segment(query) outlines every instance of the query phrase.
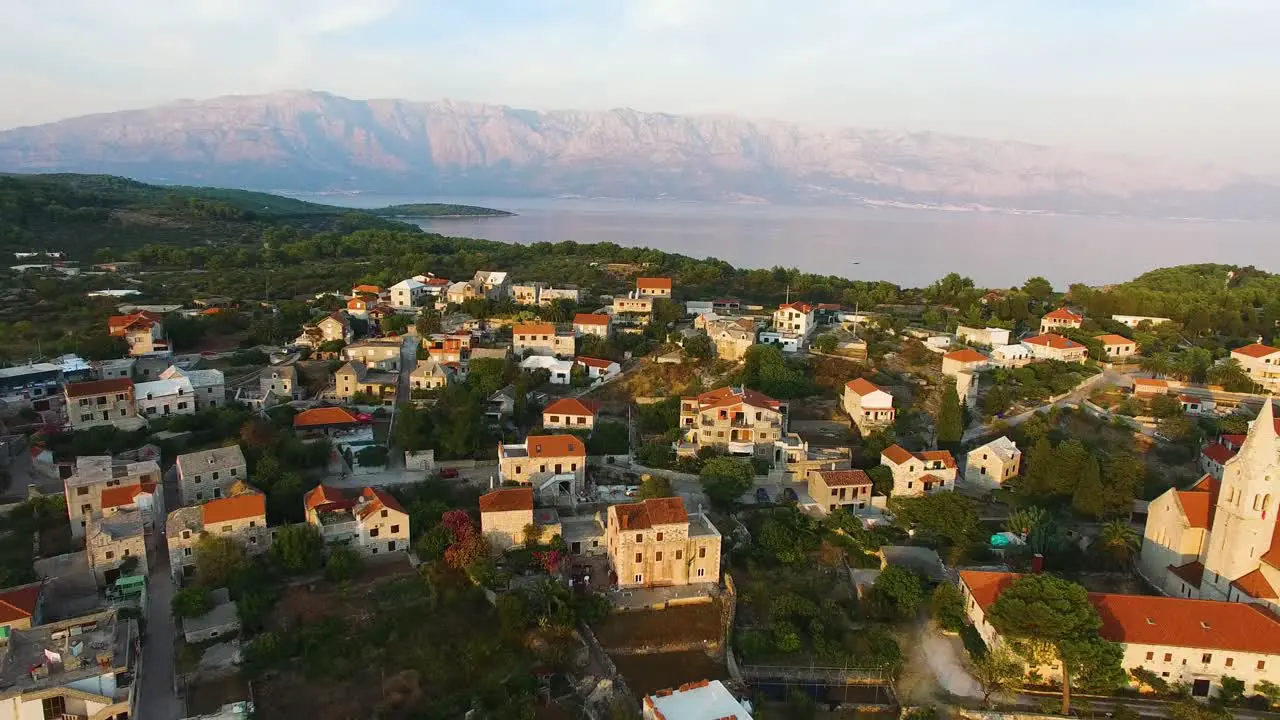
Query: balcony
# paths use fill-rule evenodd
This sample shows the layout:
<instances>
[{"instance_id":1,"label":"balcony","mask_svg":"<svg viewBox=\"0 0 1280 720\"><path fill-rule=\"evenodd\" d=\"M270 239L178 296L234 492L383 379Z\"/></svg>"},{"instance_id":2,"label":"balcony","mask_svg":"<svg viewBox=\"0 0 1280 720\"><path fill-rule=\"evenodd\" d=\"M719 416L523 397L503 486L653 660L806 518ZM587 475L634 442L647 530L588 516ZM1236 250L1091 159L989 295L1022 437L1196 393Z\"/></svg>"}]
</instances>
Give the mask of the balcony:
<instances>
[{"instance_id":1,"label":"balcony","mask_svg":"<svg viewBox=\"0 0 1280 720\"><path fill-rule=\"evenodd\" d=\"M738 442L732 441L727 443L728 453L736 455L753 455L755 451L755 443L751 442Z\"/></svg>"}]
</instances>

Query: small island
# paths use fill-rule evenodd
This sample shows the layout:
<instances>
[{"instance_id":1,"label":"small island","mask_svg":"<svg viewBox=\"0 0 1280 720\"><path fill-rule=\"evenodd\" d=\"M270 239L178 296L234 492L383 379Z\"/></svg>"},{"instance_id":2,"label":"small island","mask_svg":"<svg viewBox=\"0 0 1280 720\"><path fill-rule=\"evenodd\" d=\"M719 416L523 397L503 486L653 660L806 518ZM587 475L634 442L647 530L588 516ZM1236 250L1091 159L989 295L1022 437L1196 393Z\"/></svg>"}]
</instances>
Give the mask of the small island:
<instances>
[{"instance_id":1,"label":"small island","mask_svg":"<svg viewBox=\"0 0 1280 720\"><path fill-rule=\"evenodd\" d=\"M511 212L489 208L474 206L454 204L428 203L413 203L409 204L401 204L367 210L368 213L385 218L459 218L482 217L506 217L516 215Z\"/></svg>"}]
</instances>

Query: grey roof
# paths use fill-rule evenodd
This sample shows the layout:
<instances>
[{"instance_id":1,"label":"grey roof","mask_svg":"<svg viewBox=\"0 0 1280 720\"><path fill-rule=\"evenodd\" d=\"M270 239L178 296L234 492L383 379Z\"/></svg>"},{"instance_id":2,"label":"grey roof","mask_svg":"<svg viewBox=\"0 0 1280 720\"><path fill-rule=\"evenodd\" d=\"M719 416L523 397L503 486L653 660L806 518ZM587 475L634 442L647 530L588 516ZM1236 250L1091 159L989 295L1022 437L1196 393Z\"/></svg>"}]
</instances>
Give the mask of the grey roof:
<instances>
[{"instance_id":1,"label":"grey roof","mask_svg":"<svg viewBox=\"0 0 1280 720\"><path fill-rule=\"evenodd\" d=\"M470 350L470 360L485 359L494 359L505 360L510 353L510 347L496 348L487 348L475 347Z\"/></svg>"},{"instance_id":2,"label":"grey roof","mask_svg":"<svg viewBox=\"0 0 1280 720\"><path fill-rule=\"evenodd\" d=\"M214 387L225 384L224 374L219 370L214 369L194 370L185 370L176 366L171 366L161 374L161 379L168 379L176 377L186 377L192 387Z\"/></svg>"},{"instance_id":3,"label":"grey roof","mask_svg":"<svg viewBox=\"0 0 1280 720\"><path fill-rule=\"evenodd\" d=\"M969 453L971 456L975 451L986 450L993 453L1006 462L1010 460L1020 452L1015 443L1005 435L986 444L973 449Z\"/></svg>"},{"instance_id":4,"label":"grey roof","mask_svg":"<svg viewBox=\"0 0 1280 720\"><path fill-rule=\"evenodd\" d=\"M105 535L109 541L116 541L139 536L144 533L144 519L141 510L132 510L111 515L100 520L91 521L90 536Z\"/></svg>"},{"instance_id":5,"label":"grey roof","mask_svg":"<svg viewBox=\"0 0 1280 720\"><path fill-rule=\"evenodd\" d=\"M126 462L118 461L109 456L79 456L76 461L75 471L65 482L68 487L73 487L94 484L114 479L129 479L137 482L142 474L153 474L152 480L157 481L160 477L159 466L154 459L135 462Z\"/></svg>"},{"instance_id":6,"label":"grey roof","mask_svg":"<svg viewBox=\"0 0 1280 720\"><path fill-rule=\"evenodd\" d=\"M131 650L134 633L133 621L118 619L114 608L105 611L13 632L0 660L0 693L24 692L52 687L64 687L71 683L96 677L107 672L100 664L112 669L128 669L136 662ZM42 670L33 676L36 667ZM53 653L57 660L51 659L49 653Z\"/></svg>"},{"instance_id":7,"label":"grey roof","mask_svg":"<svg viewBox=\"0 0 1280 720\"><path fill-rule=\"evenodd\" d=\"M183 619L183 628L184 634L197 633L218 628L240 628L240 623L236 604L230 600L227 589L218 589L213 592L215 605L210 612L198 617Z\"/></svg>"},{"instance_id":8,"label":"grey roof","mask_svg":"<svg viewBox=\"0 0 1280 720\"><path fill-rule=\"evenodd\" d=\"M185 506L170 512L166 521L166 534L169 541L180 538L182 530L188 530L195 534L200 533L203 529L202 510L200 506Z\"/></svg>"},{"instance_id":9,"label":"grey roof","mask_svg":"<svg viewBox=\"0 0 1280 720\"><path fill-rule=\"evenodd\" d=\"M225 447L179 455L176 461L180 477L192 473L199 473L207 471L217 471L244 466L246 462L243 452L238 444Z\"/></svg>"},{"instance_id":10,"label":"grey roof","mask_svg":"<svg viewBox=\"0 0 1280 720\"><path fill-rule=\"evenodd\" d=\"M940 582L946 579L945 567L938 553L930 548L911 546L882 546L881 553L886 565L901 567L908 570L933 582Z\"/></svg>"},{"instance_id":11,"label":"grey roof","mask_svg":"<svg viewBox=\"0 0 1280 720\"><path fill-rule=\"evenodd\" d=\"M297 370L295 366L291 365L283 365L281 366L270 366L263 369L260 373L260 378L270 380L277 376L281 379L297 382Z\"/></svg>"},{"instance_id":12,"label":"grey roof","mask_svg":"<svg viewBox=\"0 0 1280 720\"><path fill-rule=\"evenodd\" d=\"M416 365L409 375L412 377L435 376L443 376L445 373L444 369L433 359L429 359L418 360Z\"/></svg>"}]
</instances>

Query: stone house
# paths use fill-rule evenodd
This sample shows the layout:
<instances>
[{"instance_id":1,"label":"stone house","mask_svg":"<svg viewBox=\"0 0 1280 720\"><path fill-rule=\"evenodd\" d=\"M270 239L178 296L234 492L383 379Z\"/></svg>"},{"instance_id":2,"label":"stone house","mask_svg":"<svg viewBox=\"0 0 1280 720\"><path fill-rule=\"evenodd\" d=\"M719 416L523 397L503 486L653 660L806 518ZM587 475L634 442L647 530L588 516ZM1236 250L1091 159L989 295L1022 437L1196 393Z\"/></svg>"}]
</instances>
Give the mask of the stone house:
<instances>
[{"instance_id":1,"label":"stone house","mask_svg":"<svg viewBox=\"0 0 1280 720\"><path fill-rule=\"evenodd\" d=\"M965 463L964 479L971 486L987 489L995 489L1019 475L1022 453L1014 442L1007 437L1003 436L967 452Z\"/></svg>"},{"instance_id":2,"label":"stone house","mask_svg":"<svg viewBox=\"0 0 1280 720\"><path fill-rule=\"evenodd\" d=\"M199 505L180 508L170 513L166 522L166 536L172 577L176 583L192 576L196 562L196 546L202 534L231 537L236 540L252 555L269 550L271 537L266 518L265 496L256 491L212 500Z\"/></svg>"},{"instance_id":3,"label":"stone house","mask_svg":"<svg viewBox=\"0 0 1280 720\"><path fill-rule=\"evenodd\" d=\"M131 557L136 557L138 562L137 574L146 574L148 566L145 521L141 511L136 510L91 520L87 527L85 550L89 566L93 570L100 586L114 582L121 574L119 568Z\"/></svg>"},{"instance_id":4,"label":"stone house","mask_svg":"<svg viewBox=\"0 0 1280 720\"><path fill-rule=\"evenodd\" d=\"M704 583L719 584L720 574L721 535L703 512L690 516L679 496L609 506L606 527L606 550L614 584L620 588L674 586Z\"/></svg>"},{"instance_id":5,"label":"stone house","mask_svg":"<svg viewBox=\"0 0 1280 720\"><path fill-rule=\"evenodd\" d=\"M681 398L680 422L683 438L677 449L681 455L696 454L701 447L709 447L735 455L755 455L769 457L773 455L775 444L786 433L787 405L756 391L741 387L723 387L696 396Z\"/></svg>"},{"instance_id":6,"label":"stone house","mask_svg":"<svg viewBox=\"0 0 1280 720\"><path fill-rule=\"evenodd\" d=\"M396 308L403 309L413 308L419 305L422 299L427 293L427 286L421 281L416 278L408 278L391 286L389 290L389 300L391 305Z\"/></svg>"},{"instance_id":7,"label":"stone house","mask_svg":"<svg viewBox=\"0 0 1280 720\"><path fill-rule=\"evenodd\" d=\"M398 338L371 338L347 345L341 350L340 358L347 361L358 361L373 369L395 371L400 369L401 352L403 348L403 340Z\"/></svg>"},{"instance_id":8,"label":"stone house","mask_svg":"<svg viewBox=\"0 0 1280 720\"><path fill-rule=\"evenodd\" d=\"M229 446L180 455L176 459L179 496L183 505L190 505L231 495L232 486L239 481L247 481L247 463L239 444Z\"/></svg>"},{"instance_id":9,"label":"stone house","mask_svg":"<svg viewBox=\"0 0 1280 720\"><path fill-rule=\"evenodd\" d=\"M558 331L553 323L522 323L513 326L513 349L517 356L529 354L559 357L573 357L575 353L575 335L569 331Z\"/></svg>"},{"instance_id":10,"label":"stone house","mask_svg":"<svg viewBox=\"0 0 1280 720\"><path fill-rule=\"evenodd\" d=\"M164 417L174 415L194 415L197 411L197 400L195 390L187 377L174 377L172 378L140 383L135 384L136 400L139 414L149 417L156 416Z\"/></svg>"},{"instance_id":11,"label":"stone house","mask_svg":"<svg viewBox=\"0 0 1280 720\"><path fill-rule=\"evenodd\" d=\"M871 478L862 470L820 470L808 474L808 492L815 502L829 513L842 508L857 509L864 509L870 506L873 486Z\"/></svg>"},{"instance_id":12,"label":"stone house","mask_svg":"<svg viewBox=\"0 0 1280 720\"><path fill-rule=\"evenodd\" d=\"M113 316L108 319L108 329L111 336L124 338L129 346L129 355L136 356L169 351L170 347L165 337L162 315L144 310L129 315Z\"/></svg>"},{"instance_id":13,"label":"stone house","mask_svg":"<svg viewBox=\"0 0 1280 720\"><path fill-rule=\"evenodd\" d=\"M171 366L159 376L161 380L175 380L183 377L190 385L195 401L195 411L201 411L209 408L224 406L226 402L225 379L224 374L218 369L185 370L175 366Z\"/></svg>"},{"instance_id":14,"label":"stone house","mask_svg":"<svg viewBox=\"0 0 1280 720\"><path fill-rule=\"evenodd\" d=\"M957 472L956 464L950 452L943 450L935 450L913 453L895 444L888 447L881 453L881 464L891 469L894 480L892 496L897 497L913 497L936 492L953 490Z\"/></svg>"},{"instance_id":15,"label":"stone house","mask_svg":"<svg viewBox=\"0 0 1280 720\"><path fill-rule=\"evenodd\" d=\"M745 357L746 352L756 343L756 322L750 318L717 318L704 323L705 330L712 343L718 358L734 362L741 362Z\"/></svg>"},{"instance_id":16,"label":"stone house","mask_svg":"<svg viewBox=\"0 0 1280 720\"><path fill-rule=\"evenodd\" d=\"M237 633L241 626L236 603L230 599L229 591L224 587L212 591L214 607L207 613L201 616L182 619L184 640L189 644L206 642Z\"/></svg>"},{"instance_id":17,"label":"stone house","mask_svg":"<svg viewBox=\"0 0 1280 720\"><path fill-rule=\"evenodd\" d=\"M259 374L260 389L263 395L274 395L292 400L305 398L305 391L300 383L297 368L293 365L265 367Z\"/></svg>"},{"instance_id":18,"label":"stone house","mask_svg":"<svg viewBox=\"0 0 1280 720\"><path fill-rule=\"evenodd\" d=\"M409 377L410 389L415 390L427 390L445 388L450 380L450 372L443 366L432 358L418 360L415 367L410 373Z\"/></svg>"},{"instance_id":19,"label":"stone house","mask_svg":"<svg viewBox=\"0 0 1280 720\"><path fill-rule=\"evenodd\" d=\"M846 383L843 394L842 403L845 412L849 414L854 424L863 435L892 425L897 414L893 406L893 396L886 390L862 378L858 378Z\"/></svg>"},{"instance_id":20,"label":"stone house","mask_svg":"<svg viewBox=\"0 0 1280 720\"><path fill-rule=\"evenodd\" d=\"M374 369L357 360L347 362L334 373L334 394L340 401L349 402L359 393L369 397L372 404L379 404L389 398L394 399L398 389L399 377L397 372Z\"/></svg>"},{"instance_id":21,"label":"stone house","mask_svg":"<svg viewBox=\"0 0 1280 720\"><path fill-rule=\"evenodd\" d=\"M1102 344L1107 360L1113 361L1135 356L1138 352L1136 341L1117 334L1103 334L1096 338Z\"/></svg>"},{"instance_id":22,"label":"stone house","mask_svg":"<svg viewBox=\"0 0 1280 720\"><path fill-rule=\"evenodd\" d=\"M556 434L552 435L529 435L523 444L498 443L499 479L503 482L511 482L533 486L535 493L553 496L565 495L575 498L584 486L586 467L586 448L583 440L573 435Z\"/></svg>"},{"instance_id":23,"label":"stone house","mask_svg":"<svg viewBox=\"0 0 1280 720\"><path fill-rule=\"evenodd\" d=\"M335 342L350 343L354 338L354 334L347 316L341 311L334 311L316 323L303 326L301 335L294 341L295 345L315 348L328 342Z\"/></svg>"},{"instance_id":24,"label":"stone house","mask_svg":"<svg viewBox=\"0 0 1280 720\"><path fill-rule=\"evenodd\" d=\"M1023 340L1021 344L1026 347L1034 358L1083 363L1088 357L1088 350L1084 345L1057 334L1050 333L1035 336Z\"/></svg>"},{"instance_id":25,"label":"stone house","mask_svg":"<svg viewBox=\"0 0 1280 720\"><path fill-rule=\"evenodd\" d=\"M527 526L534 524L534 506L533 491L531 487L495 489L480 497L481 529L484 537L494 551L501 552L513 547L523 545Z\"/></svg>"},{"instance_id":26,"label":"stone house","mask_svg":"<svg viewBox=\"0 0 1280 720\"><path fill-rule=\"evenodd\" d=\"M91 522L107 515L104 505L110 502L112 511L134 502L139 495L146 493L156 504L138 509L163 514L162 493L156 492L161 480L160 468L156 461L118 462L107 456L82 456L77 458L73 473L64 480L64 490L72 536L76 538L84 537ZM128 493L128 502L118 502L116 494L122 490Z\"/></svg>"},{"instance_id":27,"label":"stone house","mask_svg":"<svg viewBox=\"0 0 1280 720\"><path fill-rule=\"evenodd\" d=\"M134 382L129 378L116 379L70 383L64 386L64 399L69 422L73 430L82 430L104 425L138 426L138 412Z\"/></svg>"}]
</instances>

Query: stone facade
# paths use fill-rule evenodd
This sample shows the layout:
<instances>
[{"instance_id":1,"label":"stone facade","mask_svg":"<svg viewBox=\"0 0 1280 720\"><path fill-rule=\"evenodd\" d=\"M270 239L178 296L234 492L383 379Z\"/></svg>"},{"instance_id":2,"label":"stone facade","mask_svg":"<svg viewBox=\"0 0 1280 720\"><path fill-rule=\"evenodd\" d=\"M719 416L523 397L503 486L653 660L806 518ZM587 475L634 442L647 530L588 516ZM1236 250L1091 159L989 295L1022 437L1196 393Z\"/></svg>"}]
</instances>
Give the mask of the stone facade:
<instances>
[{"instance_id":1,"label":"stone facade","mask_svg":"<svg viewBox=\"0 0 1280 720\"><path fill-rule=\"evenodd\" d=\"M775 442L781 439L786 431L786 405L759 392L739 387L723 387L694 397L681 397L680 425L685 437L677 449L683 454L695 454L699 448L710 447L730 454L772 456Z\"/></svg>"},{"instance_id":2,"label":"stone facade","mask_svg":"<svg viewBox=\"0 0 1280 720\"><path fill-rule=\"evenodd\" d=\"M850 416L854 424L864 435L892 425L896 417L896 411L893 406L893 396L887 391L862 378L846 383L842 399L843 408Z\"/></svg>"},{"instance_id":3,"label":"stone facade","mask_svg":"<svg viewBox=\"0 0 1280 720\"><path fill-rule=\"evenodd\" d=\"M650 587L719 582L721 535L703 513L689 516L680 497L647 500L632 504L611 506L608 511L606 546L610 567L618 587Z\"/></svg>"},{"instance_id":4,"label":"stone facade","mask_svg":"<svg viewBox=\"0 0 1280 720\"><path fill-rule=\"evenodd\" d=\"M925 451L917 453L912 453L895 444L884 450L881 456L881 464L890 468L894 477L893 497L913 497L940 491L953 491L957 472L956 464L950 452L941 450Z\"/></svg>"},{"instance_id":5,"label":"stone facade","mask_svg":"<svg viewBox=\"0 0 1280 720\"><path fill-rule=\"evenodd\" d=\"M68 384L63 388L68 420L73 430L81 430L104 425L118 425L124 423L136 423L138 411L133 380L121 378Z\"/></svg>"},{"instance_id":6,"label":"stone facade","mask_svg":"<svg viewBox=\"0 0 1280 720\"><path fill-rule=\"evenodd\" d=\"M229 496L233 485L238 481L247 481L247 463L239 444L226 447L179 455L176 462L179 492L182 505L192 505L208 500Z\"/></svg>"}]
</instances>

